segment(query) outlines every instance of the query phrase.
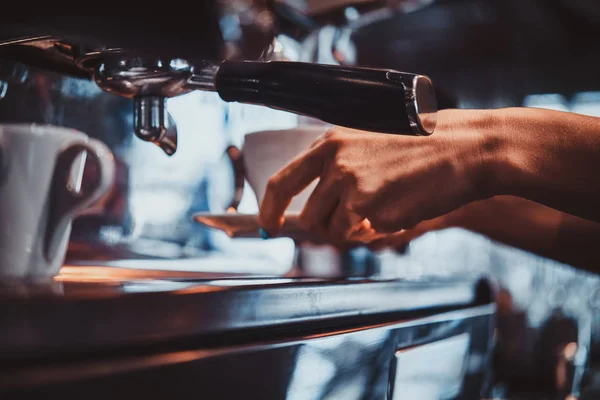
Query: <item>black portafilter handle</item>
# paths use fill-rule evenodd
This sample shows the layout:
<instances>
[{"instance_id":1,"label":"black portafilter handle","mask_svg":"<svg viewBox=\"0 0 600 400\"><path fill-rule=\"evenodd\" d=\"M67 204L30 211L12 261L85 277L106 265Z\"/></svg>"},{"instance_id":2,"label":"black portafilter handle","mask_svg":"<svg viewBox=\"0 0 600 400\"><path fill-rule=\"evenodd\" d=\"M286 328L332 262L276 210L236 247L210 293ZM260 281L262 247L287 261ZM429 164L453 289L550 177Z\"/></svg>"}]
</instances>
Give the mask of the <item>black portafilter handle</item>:
<instances>
[{"instance_id":1,"label":"black portafilter handle","mask_svg":"<svg viewBox=\"0 0 600 400\"><path fill-rule=\"evenodd\" d=\"M382 69L359 68L296 62L285 62L225 61L221 65L215 77L216 90L224 101L245 103L261 105L315 118L339 126L375 132L409 135L431 135L436 127L438 106L433 85L427 76Z\"/></svg>"}]
</instances>

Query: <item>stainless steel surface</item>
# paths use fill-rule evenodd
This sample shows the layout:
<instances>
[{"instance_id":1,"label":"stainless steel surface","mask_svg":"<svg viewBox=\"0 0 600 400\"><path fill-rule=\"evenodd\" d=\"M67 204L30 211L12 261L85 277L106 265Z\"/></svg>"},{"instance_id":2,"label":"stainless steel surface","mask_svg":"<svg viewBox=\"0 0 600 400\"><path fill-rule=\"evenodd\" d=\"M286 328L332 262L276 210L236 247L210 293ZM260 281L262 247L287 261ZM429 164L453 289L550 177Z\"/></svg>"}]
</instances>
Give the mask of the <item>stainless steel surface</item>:
<instances>
[{"instance_id":1,"label":"stainless steel surface","mask_svg":"<svg viewBox=\"0 0 600 400\"><path fill-rule=\"evenodd\" d=\"M494 305L481 305L465 309L416 318L366 322L353 327L343 324L326 328L312 322L300 325L293 331L249 333L234 340L207 343L199 337L184 344L136 348L123 351L116 348L104 352L67 359L48 357L42 363L36 358L24 363L2 363L11 368L4 371L0 382L0 392L5 396L49 396L61 392L61 398L96 398L136 396L146 398L184 397L201 391L202 397L224 399L390 399L390 392L402 393L403 387L393 387L395 352L414 348L417 355L409 369L422 372L410 385L421 384L423 394L428 387L428 367L436 360L450 360L453 354L440 349L434 352L420 352L452 338L470 335L461 382L461 390L456 399L484 399L489 388L489 350L491 346Z\"/></svg>"},{"instance_id":2,"label":"stainless steel surface","mask_svg":"<svg viewBox=\"0 0 600 400\"><path fill-rule=\"evenodd\" d=\"M73 60L83 69L90 71L93 79L99 87L111 93L130 98L141 96L151 96L172 97L189 92L185 87L189 78L193 75L193 66L187 61L180 59L142 57L120 49L110 49L86 54Z\"/></svg>"},{"instance_id":3,"label":"stainless steel surface","mask_svg":"<svg viewBox=\"0 0 600 400\"><path fill-rule=\"evenodd\" d=\"M394 314L413 315L426 315L434 312L489 302L492 295L486 281L449 279L429 282L402 280L337 279L248 277L215 279L200 273L183 274L166 271L155 271L146 277L141 261L136 275L112 267L86 266L64 267L56 278L48 284L4 286L0 289L0 302L5 312L0 324L0 356L32 354L64 354L85 350L98 350L111 346L126 346L156 341L171 341L189 337L233 334L242 329L260 328L280 330L300 324L351 324L371 318L394 318Z\"/></svg>"},{"instance_id":4,"label":"stainless steel surface","mask_svg":"<svg viewBox=\"0 0 600 400\"><path fill-rule=\"evenodd\" d=\"M186 83L186 87L191 90L195 90L216 91L215 83L214 78L218 70L218 66L217 64L206 62L208 63L199 63L195 65L194 69L194 73L189 78Z\"/></svg>"},{"instance_id":5,"label":"stainless steel surface","mask_svg":"<svg viewBox=\"0 0 600 400\"><path fill-rule=\"evenodd\" d=\"M468 362L471 337L470 333L463 333L431 343L416 345L396 351L393 363L393 376L391 384L391 400L412 399L434 400L439 399L454 399L461 396L465 372L469 370L466 364Z\"/></svg>"},{"instance_id":6,"label":"stainless steel surface","mask_svg":"<svg viewBox=\"0 0 600 400\"><path fill-rule=\"evenodd\" d=\"M597 300L600 279L597 274L583 272L567 265L491 241L485 237L460 229L449 229L430 233L413 242L401 256L389 253L377 256L384 274L399 277L414 274L425 279L424 271L450 276L474 273L488 273L493 279L497 288L496 301L498 306L494 355L494 395L489 398L522 398L531 399L564 398L569 394L577 395L591 383L590 368L598 353L600 333L600 304Z\"/></svg>"},{"instance_id":7,"label":"stainless steel surface","mask_svg":"<svg viewBox=\"0 0 600 400\"><path fill-rule=\"evenodd\" d=\"M169 130L167 126L168 121L166 104L167 98L185 94L195 89L209 90L215 87L209 83L215 77L206 75L216 72L216 67L209 63L203 68L199 69L200 75L195 76L193 66L185 60L164 58L150 59L133 55L118 48L86 54L74 61L83 69L89 70L94 81L100 88L110 93L124 97L134 99L134 131L137 137L143 140L154 143L170 156L174 154L177 149L177 131L173 129ZM192 85L187 84L194 77Z\"/></svg>"}]
</instances>

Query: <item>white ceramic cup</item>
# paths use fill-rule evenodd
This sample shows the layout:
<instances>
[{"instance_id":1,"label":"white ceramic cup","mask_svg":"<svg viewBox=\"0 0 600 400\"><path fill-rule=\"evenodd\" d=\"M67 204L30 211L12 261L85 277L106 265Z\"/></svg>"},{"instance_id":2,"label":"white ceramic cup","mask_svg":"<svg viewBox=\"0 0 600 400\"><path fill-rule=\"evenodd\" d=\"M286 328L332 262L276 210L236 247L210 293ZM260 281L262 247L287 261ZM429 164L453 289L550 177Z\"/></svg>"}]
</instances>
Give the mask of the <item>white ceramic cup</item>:
<instances>
[{"instance_id":1,"label":"white ceramic cup","mask_svg":"<svg viewBox=\"0 0 600 400\"><path fill-rule=\"evenodd\" d=\"M39 124L0 124L0 280L44 279L56 275L63 264L71 230L73 216L98 201L113 185L115 169L114 157L106 145L74 129ZM77 184L73 185L73 177L82 177L83 163L74 163L83 152L98 164L100 173L97 180L81 191L77 190Z\"/></svg>"},{"instance_id":2,"label":"white ceramic cup","mask_svg":"<svg viewBox=\"0 0 600 400\"><path fill-rule=\"evenodd\" d=\"M272 130L267 130L248 133L244 137L244 141L241 151L232 146L228 148L227 152L233 164L235 177L235 192L234 199L229 208L236 209L242 197L244 180L247 180L250 186L256 195L259 205L262 201L269 179L299 154L309 148L311 144L328 130L328 126L306 125L290 129ZM306 188L292 199L286 212L292 214L301 212L310 195L318 182L317 178Z\"/></svg>"}]
</instances>

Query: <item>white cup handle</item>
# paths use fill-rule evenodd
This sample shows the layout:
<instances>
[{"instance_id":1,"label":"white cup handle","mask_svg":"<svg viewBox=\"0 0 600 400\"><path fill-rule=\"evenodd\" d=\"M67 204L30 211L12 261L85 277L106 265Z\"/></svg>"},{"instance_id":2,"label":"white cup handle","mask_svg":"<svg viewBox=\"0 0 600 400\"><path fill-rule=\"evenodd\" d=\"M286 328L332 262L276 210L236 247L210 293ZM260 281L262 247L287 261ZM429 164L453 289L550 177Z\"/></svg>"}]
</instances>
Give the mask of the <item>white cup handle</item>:
<instances>
[{"instance_id":1,"label":"white cup handle","mask_svg":"<svg viewBox=\"0 0 600 400\"><path fill-rule=\"evenodd\" d=\"M52 180L49 198L48 218L46 228L44 252L48 261L53 260L66 230L70 228L71 219L78 213L98 201L113 185L115 172L115 163L113 155L108 147L100 141L93 139L86 142L73 144L66 148L58 155ZM81 193L75 193L66 186L74 160L85 150L95 160L99 168L99 178L93 188Z\"/></svg>"},{"instance_id":2,"label":"white cup handle","mask_svg":"<svg viewBox=\"0 0 600 400\"><path fill-rule=\"evenodd\" d=\"M234 192L233 199L227 207L227 212L236 212L239 205L242 199L245 180L245 171L242 151L234 145L229 145L226 150L225 153L229 159L232 165L234 176Z\"/></svg>"}]
</instances>

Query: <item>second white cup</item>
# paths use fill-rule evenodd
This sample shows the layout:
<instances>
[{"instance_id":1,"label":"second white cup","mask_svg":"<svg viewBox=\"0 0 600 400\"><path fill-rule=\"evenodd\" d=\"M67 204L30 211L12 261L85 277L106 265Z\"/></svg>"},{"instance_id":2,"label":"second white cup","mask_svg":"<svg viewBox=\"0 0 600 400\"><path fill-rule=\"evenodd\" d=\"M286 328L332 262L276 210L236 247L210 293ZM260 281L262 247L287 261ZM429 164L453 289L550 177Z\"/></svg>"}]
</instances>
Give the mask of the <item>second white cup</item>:
<instances>
[{"instance_id":1,"label":"second white cup","mask_svg":"<svg viewBox=\"0 0 600 400\"><path fill-rule=\"evenodd\" d=\"M227 153L231 160L234 171L235 190L234 198L228 209L236 210L242 197L244 183L246 179L256 195L259 205L262 201L269 179L299 154L309 148L312 143L327 131L328 126L306 125L290 129L268 130L252 132L245 135L244 143L241 150L233 146L227 148ZM318 182L318 178L292 199L286 213L292 214L301 212L310 195Z\"/></svg>"}]
</instances>

